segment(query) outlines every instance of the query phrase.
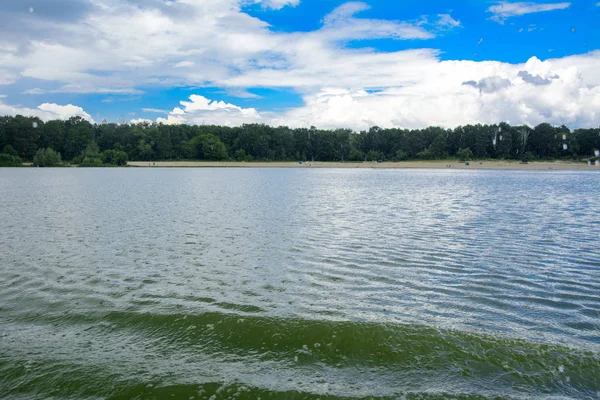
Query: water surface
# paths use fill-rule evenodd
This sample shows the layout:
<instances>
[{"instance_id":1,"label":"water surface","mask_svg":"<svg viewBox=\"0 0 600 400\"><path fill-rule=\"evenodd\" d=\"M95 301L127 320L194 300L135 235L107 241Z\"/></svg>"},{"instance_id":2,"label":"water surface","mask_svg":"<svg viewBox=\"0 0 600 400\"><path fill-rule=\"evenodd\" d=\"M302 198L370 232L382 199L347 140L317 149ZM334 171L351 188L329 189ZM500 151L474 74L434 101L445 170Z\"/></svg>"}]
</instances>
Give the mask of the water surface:
<instances>
[{"instance_id":1,"label":"water surface","mask_svg":"<svg viewBox=\"0 0 600 400\"><path fill-rule=\"evenodd\" d=\"M0 398L80 398L141 399L165 398L314 399L363 398L599 398L600 390L600 180L594 172L253 169L0 169Z\"/></svg>"}]
</instances>

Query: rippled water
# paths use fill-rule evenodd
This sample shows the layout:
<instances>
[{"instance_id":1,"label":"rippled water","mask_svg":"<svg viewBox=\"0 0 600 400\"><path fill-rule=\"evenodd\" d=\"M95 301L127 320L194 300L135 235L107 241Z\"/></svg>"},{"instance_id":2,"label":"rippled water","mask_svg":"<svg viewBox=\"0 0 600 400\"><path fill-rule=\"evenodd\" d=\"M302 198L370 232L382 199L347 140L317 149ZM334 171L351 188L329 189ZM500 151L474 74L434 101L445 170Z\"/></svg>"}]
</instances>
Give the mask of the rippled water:
<instances>
[{"instance_id":1,"label":"rippled water","mask_svg":"<svg viewBox=\"0 0 600 400\"><path fill-rule=\"evenodd\" d=\"M261 399L410 398L494 398L499 397L600 398L600 178L596 173L576 172L256 169L0 169L0 398L104 398Z\"/></svg>"}]
</instances>

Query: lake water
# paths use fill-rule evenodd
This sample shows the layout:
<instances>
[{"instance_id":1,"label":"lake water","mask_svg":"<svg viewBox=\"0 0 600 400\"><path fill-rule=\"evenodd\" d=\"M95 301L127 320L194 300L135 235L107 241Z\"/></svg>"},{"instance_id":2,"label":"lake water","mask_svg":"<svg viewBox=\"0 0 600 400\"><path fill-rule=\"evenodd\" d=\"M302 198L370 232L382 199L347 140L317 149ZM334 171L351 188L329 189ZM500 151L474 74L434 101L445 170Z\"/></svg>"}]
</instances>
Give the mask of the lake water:
<instances>
[{"instance_id":1,"label":"lake water","mask_svg":"<svg viewBox=\"0 0 600 400\"><path fill-rule=\"evenodd\" d=\"M600 175L592 172L252 169L31 169L0 169L0 399L164 399L194 399L481 398L600 398Z\"/></svg>"}]
</instances>

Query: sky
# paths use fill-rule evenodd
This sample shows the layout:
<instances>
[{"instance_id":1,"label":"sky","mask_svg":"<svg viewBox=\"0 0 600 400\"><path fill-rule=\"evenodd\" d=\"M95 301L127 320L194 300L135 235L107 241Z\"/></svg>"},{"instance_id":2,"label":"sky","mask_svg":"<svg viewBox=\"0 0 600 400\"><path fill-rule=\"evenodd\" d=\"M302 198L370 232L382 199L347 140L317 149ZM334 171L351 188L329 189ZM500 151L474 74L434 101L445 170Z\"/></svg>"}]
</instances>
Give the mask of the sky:
<instances>
[{"instance_id":1,"label":"sky","mask_svg":"<svg viewBox=\"0 0 600 400\"><path fill-rule=\"evenodd\" d=\"M2 0L0 7L0 115L32 115L47 120L80 116L93 122L154 122L168 124L213 124L235 126L247 123L262 123L275 126L364 129L372 126L410 128L504 122L534 126L543 122L575 128L600 126L600 22L600 2L574 0L570 2L545 1L519 2L476 0L447 1L379 0L353 1L321 0Z\"/></svg>"}]
</instances>

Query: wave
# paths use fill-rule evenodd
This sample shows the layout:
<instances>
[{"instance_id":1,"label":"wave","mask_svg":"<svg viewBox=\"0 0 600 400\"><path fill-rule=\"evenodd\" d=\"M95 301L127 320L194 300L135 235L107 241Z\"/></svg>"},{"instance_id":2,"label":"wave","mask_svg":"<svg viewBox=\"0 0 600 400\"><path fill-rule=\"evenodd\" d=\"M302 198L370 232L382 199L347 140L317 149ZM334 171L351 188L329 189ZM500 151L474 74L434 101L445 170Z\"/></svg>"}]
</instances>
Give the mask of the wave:
<instances>
[{"instance_id":1,"label":"wave","mask_svg":"<svg viewBox=\"0 0 600 400\"><path fill-rule=\"evenodd\" d=\"M10 345L10 339L0 344L0 398L16 398L27 395L38 397L164 398L173 394L177 398L288 398L359 398L373 396L380 398L427 398L560 397L595 397L600 390L600 356L597 352L485 334L442 329L421 325L404 325L338 321L309 320L211 312L197 315L124 312L110 312L102 314L38 316L11 320L12 325L19 321L21 335L14 343L26 343L24 332L53 332L37 338L43 356L36 356L35 345L29 343L27 355ZM53 340L59 341L61 350L71 342L72 356L61 357L47 350ZM55 395L48 388L63 388ZM93 347L101 344L102 350ZM78 353L86 348L88 353Z\"/></svg>"}]
</instances>

